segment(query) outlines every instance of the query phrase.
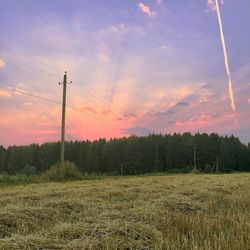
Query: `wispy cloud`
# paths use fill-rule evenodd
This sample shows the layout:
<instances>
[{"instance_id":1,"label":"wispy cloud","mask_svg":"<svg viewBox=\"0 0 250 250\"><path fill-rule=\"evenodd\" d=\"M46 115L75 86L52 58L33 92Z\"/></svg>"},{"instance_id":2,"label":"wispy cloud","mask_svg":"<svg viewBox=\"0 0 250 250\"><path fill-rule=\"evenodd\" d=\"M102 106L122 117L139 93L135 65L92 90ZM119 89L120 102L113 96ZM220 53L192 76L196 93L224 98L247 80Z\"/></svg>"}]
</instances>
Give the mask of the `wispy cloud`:
<instances>
[{"instance_id":1,"label":"wispy cloud","mask_svg":"<svg viewBox=\"0 0 250 250\"><path fill-rule=\"evenodd\" d=\"M164 1L165 0L155 0L157 4L162 4Z\"/></svg>"},{"instance_id":2,"label":"wispy cloud","mask_svg":"<svg viewBox=\"0 0 250 250\"><path fill-rule=\"evenodd\" d=\"M100 46L100 50L98 56L99 62L104 63L102 64L107 64L109 63L111 59L110 58L110 52L108 48L103 44L104 45Z\"/></svg>"},{"instance_id":3,"label":"wispy cloud","mask_svg":"<svg viewBox=\"0 0 250 250\"><path fill-rule=\"evenodd\" d=\"M150 134L152 134L155 132L152 130L147 128L141 127L131 127L133 128L123 129L122 128L121 133L127 135L135 135L133 134L140 136L146 136Z\"/></svg>"},{"instance_id":4,"label":"wispy cloud","mask_svg":"<svg viewBox=\"0 0 250 250\"><path fill-rule=\"evenodd\" d=\"M130 27L129 28L126 24L122 23L118 23L120 24L115 24L110 27L112 31L117 33L126 34L131 30Z\"/></svg>"},{"instance_id":5,"label":"wispy cloud","mask_svg":"<svg viewBox=\"0 0 250 250\"><path fill-rule=\"evenodd\" d=\"M177 125L175 126L182 127L197 125L205 125L209 122L210 122L213 117L212 115L204 113L202 113L199 115L184 121L178 121L174 124Z\"/></svg>"},{"instance_id":6,"label":"wispy cloud","mask_svg":"<svg viewBox=\"0 0 250 250\"><path fill-rule=\"evenodd\" d=\"M12 96L10 92L3 90L0 89L0 97L11 97Z\"/></svg>"},{"instance_id":7,"label":"wispy cloud","mask_svg":"<svg viewBox=\"0 0 250 250\"><path fill-rule=\"evenodd\" d=\"M110 114L111 112L112 114L112 110L111 109L108 109L101 111L101 114L106 115L106 116Z\"/></svg>"},{"instance_id":8,"label":"wispy cloud","mask_svg":"<svg viewBox=\"0 0 250 250\"><path fill-rule=\"evenodd\" d=\"M199 95L200 93L200 98L198 102L198 104L207 103L211 100L212 92L213 92L212 89L212 85L206 83L202 83L200 86Z\"/></svg>"},{"instance_id":9,"label":"wispy cloud","mask_svg":"<svg viewBox=\"0 0 250 250\"><path fill-rule=\"evenodd\" d=\"M84 106L86 107L81 108L81 110L87 112L95 114L97 114L97 112L95 108L88 106Z\"/></svg>"},{"instance_id":10,"label":"wispy cloud","mask_svg":"<svg viewBox=\"0 0 250 250\"><path fill-rule=\"evenodd\" d=\"M152 115L157 117L158 116L169 116L175 114L176 111L172 110L174 109L170 109L164 112L159 112L151 114L148 115Z\"/></svg>"},{"instance_id":11,"label":"wispy cloud","mask_svg":"<svg viewBox=\"0 0 250 250\"><path fill-rule=\"evenodd\" d=\"M175 51L174 47L164 44L160 46L161 50L168 54L173 54Z\"/></svg>"},{"instance_id":12,"label":"wispy cloud","mask_svg":"<svg viewBox=\"0 0 250 250\"><path fill-rule=\"evenodd\" d=\"M148 115L153 115L154 117L158 117L167 116L165 117L172 115L176 114L176 113L181 111L185 108L190 106L190 103L185 101L182 101L178 102L167 110L162 112L162 111L150 114Z\"/></svg>"},{"instance_id":13,"label":"wispy cloud","mask_svg":"<svg viewBox=\"0 0 250 250\"><path fill-rule=\"evenodd\" d=\"M217 10L216 4L216 0L208 0L207 5L208 6L210 10L215 11ZM224 0L221 0L221 4L224 5L225 4Z\"/></svg>"},{"instance_id":14,"label":"wispy cloud","mask_svg":"<svg viewBox=\"0 0 250 250\"><path fill-rule=\"evenodd\" d=\"M32 106L34 104L31 102L24 102L24 105L27 106Z\"/></svg>"},{"instance_id":15,"label":"wispy cloud","mask_svg":"<svg viewBox=\"0 0 250 250\"><path fill-rule=\"evenodd\" d=\"M191 87L185 86L186 87L181 87L176 89L175 92L175 96L179 99L181 99L186 97L194 93L194 91Z\"/></svg>"},{"instance_id":16,"label":"wispy cloud","mask_svg":"<svg viewBox=\"0 0 250 250\"><path fill-rule=\"evenodd\" d=\"M177 106L189 106L189 103L187 102L180 102L175 105Z\"/></svg>"},{"instance_id":17,"label":"wispy cloud","mask_svg":"<svg viewBox=\"0 0 250 250\"><path fill-rule=\"evenodd\" d=\"M75 138L88 139L95 139L100 136L108 138L128 134L146 134L152 131L166 133L188 130L229 132L230 118L209 118L208 113L212 115L216 113L223 114L228 111L228 95L222 101L225 91L217 54L213 53L218 39L213 29L204 30L204 22L209 22L209 15L203 20L200 8L193 8L192 1L177 1L169 6L175 15L168 15L168 0L139 0L132 3L132 7L136 13L131 12L131 1L125 1L123 5L113 5L111 1L102 1L98 4L90 4L89 15L83 15L78 8L68 16L52 11L47 13L39 11L39 16L26 15L27 21L14 26L18 19L13 19L13 27L19 27L19 37L4 35L11 38L8 44L22 54L17 55L1 47L1 54L8 59L0 58L0 75L12 88L0 92L1 125L6 125L6 129L1 129L0 137L8 133L5 140L5 144L16 143L17 132L9 132L11 124L14 131L17 123L27 127L19 131L24 143L34 142L40 137L41 141L56 140L60 137L60 128L56 128L58 136L30 135L29 140L25 139L31 126L42 131L52 130L55 122L60 125L61 105L36 98L24 93L25 88L29 93L61 102L62 89L55 83L61 79L65 68L74 84L69 85L67 100L69 104L82 111L81 113L71 109L67 110L67 127ZM244 52L242 45L245 37L239 35L244 31L238 30L239 39L232 39L232 46L239 48L235 61L234 77L239 94L236 93L239 121L239 130L244 126L245 132L249 127L250 97L246 88L250 78L250 64L247 60L240 60ZM202 4L212 15L216 14L215 0L206 1ZM247 11L239 8L237 19L243 25ZM43 127L39 127L42 115L46 115L48 119L42 120ZM185 12L174 11L184 4ZM237 7L237 3L231 3L227 9ZM22 5L23 10L28 13L28 6ZM225 25L231 20L225 19ZM31 21L32 25L23 25ZM10 10L6 15L13 15ZM197 18L202 22L197 25ZM185 122L192 124L185 127ZM20 84L16 82L24 82L25 86ZM200 111L207 112L202 116ZM250 138L248 133L245 140ZM24 34L29 34L28 39ZM186 23L182 25L184 18ZM207 2L211 8L206 6Z\"/></svg>"},{"instance_id":18,"label":"wispy cloud","mask_svg":"<svg viewBox=\"0 0 250 250\"><path fill-rule=\"evenodd\" d=\"M154 16L155 13L152 11L150 7L141 2L139 3L138 4L138 8L144 13L150 16Z\"/></svg>"},{"instance_id":19,"label":"wispy cloud","mask_svg":"<svg viewBox=\"0 0 250 250\"><path fill-rule=\"evenodd\" d=\"M201 87L200 85L201 89L208 90L212 88L212 86L210 84L204 83L202 85L201 83Z\"/></svg>"},{"instance_id":20,"label":"wispy cloud","mask_svg":"<svg viewBox=\"0 0 250 250\"><path fill-rule=\"evenodd\" d=\"M125 113L123 116L116 119L118 121L123 121L136 120L137 119L137 115L133 113Z\"/></svg>"},{"instance_id":21,"label":"wispy cloud","mask_svg":"<svg viewBox=\"0 0 250 250\"><path fill-rule=\"evenodd\" d=\"M6 64L4 60L0 57L0 69L5 67Z\"/></svg>"}]
</instances>

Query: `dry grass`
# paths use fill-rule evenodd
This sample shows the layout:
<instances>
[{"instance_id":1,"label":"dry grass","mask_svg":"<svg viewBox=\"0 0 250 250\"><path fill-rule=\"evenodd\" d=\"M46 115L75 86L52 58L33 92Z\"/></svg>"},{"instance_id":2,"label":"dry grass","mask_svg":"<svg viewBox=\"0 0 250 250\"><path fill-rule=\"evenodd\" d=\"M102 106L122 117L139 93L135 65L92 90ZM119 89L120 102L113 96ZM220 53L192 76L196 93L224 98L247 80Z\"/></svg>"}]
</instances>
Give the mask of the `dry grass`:
<instances>
[{"instance_id":1,"label":"dry grass","mask_svg":"<svg viewBox=\"0 0 250 250\"><path fill-rule=\"evenodd\" d=\"M129 177L91 181L74 182L61 184L55 183L13 187L0 187L0 249L175 249L208 249L242 250L250 249L250 174L214 175L190 175L176 175L145 177Z\"/></svg>"}]
</instances>

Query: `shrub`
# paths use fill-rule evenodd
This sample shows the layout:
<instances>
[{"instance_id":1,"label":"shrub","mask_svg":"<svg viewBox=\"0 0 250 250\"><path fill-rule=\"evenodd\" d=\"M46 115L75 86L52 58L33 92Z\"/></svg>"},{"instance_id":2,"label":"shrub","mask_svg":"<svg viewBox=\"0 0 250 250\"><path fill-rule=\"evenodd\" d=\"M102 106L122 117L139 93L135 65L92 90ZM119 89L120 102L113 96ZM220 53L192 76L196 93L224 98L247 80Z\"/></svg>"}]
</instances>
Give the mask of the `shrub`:
<instances>
[{"instance_id":1,"label":"shrub","mask_svg":"<svg viewBox=\"0 0 250 250\"><path fill-rule=\"evenodd\" d=\"M30 177L27 176L23 174L11 175L6 174L2 174L1 176L0 174L0 186L11 185L23 185L32 183L37 182L38 182L38 178L36 176Z\"/></svg>"},{"instance_id":2,"label":"shrub","mask_svg":"<svg viewBox=\"0 0 250 250\"><path fill-rule=\"evenodd\" d=\"M27 176L34 176L36 173L36 168L34 166L26 165L22 171L23 174Z\"/></svg>"},{"instance_id":3,"label":"shrub","mask_svg":"<svg viewBox=\"0 0 250 250\"><path fill-rule=\"evenodd\" d=\"M192 169L190 173L195 174L200 174L201 173L199 169Z\"/></svg>"},{"instance_id":4,"label":"shrub","mask_svg":"<svg viewBox=\"0 0 250 250\"><path fill-rule=\"evenodd\" d=\"M82 174L79 170L74 163L69 162L65 162L62 166L60 163L58 163L50 167L51 168L44 173L43 173L41 177L46 180L51 181L62 181L79 180L83 179L83 175Z\"/></svg>"}]
</instances>

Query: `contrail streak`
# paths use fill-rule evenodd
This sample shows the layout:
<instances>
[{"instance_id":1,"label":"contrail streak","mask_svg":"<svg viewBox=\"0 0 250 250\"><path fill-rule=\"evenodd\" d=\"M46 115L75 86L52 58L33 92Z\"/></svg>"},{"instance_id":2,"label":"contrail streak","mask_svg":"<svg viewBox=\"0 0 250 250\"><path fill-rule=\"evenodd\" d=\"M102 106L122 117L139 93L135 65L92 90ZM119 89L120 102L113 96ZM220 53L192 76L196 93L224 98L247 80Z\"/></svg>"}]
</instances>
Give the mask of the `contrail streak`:
<instances>
[{"instance_id":1,"label":"contrail streak","mask_svg":"<svg viewBox=\"0 0 250 250\"><path fill-rule=\"evenodd\" d=\"M227 53L225 42L225 41L222 24L220 10L218 2L218 0L215 0L216 4L217 13L220 30L221 39L224 55L225 66L228 78L229 90L229 95L231 104L231 108L233 109L234 112L236 110L234 98L232 83L231 75L229 65Z\"/></svg>"}]
</instances>

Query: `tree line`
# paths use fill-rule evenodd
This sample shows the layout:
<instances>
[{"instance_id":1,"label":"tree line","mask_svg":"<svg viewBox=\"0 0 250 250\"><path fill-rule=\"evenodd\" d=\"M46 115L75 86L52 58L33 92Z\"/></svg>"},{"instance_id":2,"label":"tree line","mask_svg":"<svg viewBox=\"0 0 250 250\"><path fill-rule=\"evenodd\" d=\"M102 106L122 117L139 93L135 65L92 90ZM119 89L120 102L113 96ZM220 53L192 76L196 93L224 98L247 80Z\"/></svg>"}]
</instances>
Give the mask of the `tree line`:
<instances>
[{"instance_id":1,"label":"tree line","mask_svg":"<svg viewBox=\"0 0 250 250\"><path fill-rule=\"evenodd\" d=\"M148 136L140 137L134 135L129 137L117 138L108 140L104 139L100 139L95 141L76 141L66 142L65 147L65 160L72 162L77 166L82 173L95 174L133 175L150 173L155 172L188 172L194 167L194 144L196 145L197 167L200 171L211 172L215 163L218 161L219 171L223 172L238 171L250 171L250 143L246 145L240 142L239 138L232 136L220 136L214 133L209 135L205 133L192 135L189 133L179 134L175 134L159 135L153 134ZM26 146L12 146L6 147L0 146L0 173L6 173L10 174L25 173L30 174L30 172L39 174L50 168L50 166L58 162L60 155L60 142L51 142L40 145L34 144Z\"/></svg>"}]
</instances>

